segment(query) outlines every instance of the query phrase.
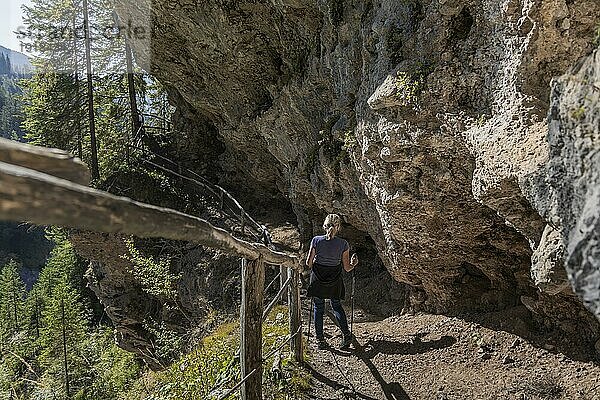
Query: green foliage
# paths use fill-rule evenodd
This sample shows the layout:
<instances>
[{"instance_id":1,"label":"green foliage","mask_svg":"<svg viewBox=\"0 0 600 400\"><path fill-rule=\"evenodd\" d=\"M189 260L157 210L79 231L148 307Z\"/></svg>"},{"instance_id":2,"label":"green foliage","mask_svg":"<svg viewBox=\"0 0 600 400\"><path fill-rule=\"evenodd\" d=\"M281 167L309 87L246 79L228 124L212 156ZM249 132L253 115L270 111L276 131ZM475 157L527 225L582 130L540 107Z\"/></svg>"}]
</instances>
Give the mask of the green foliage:
<instances>
[{"instance_id":1,"label":"green foliage","mask_svg":"<svg viewBox=\"0 0 600 400\"><path fill-rule=\"evenodd\" d=\"M27 141L35 145L60 148L77 154L77 143L81 129L85 126L82 122L83 111L81 87L77 85L72 76L48 69L40 69L31 79L22 81L25 120L23 126L26 132Z\"/></svg>"},{"instance_id":2,"label":"green foliage","mask_svg":"<svg viewBox=\"0 0 600 400\"><path fill-rule=\"evenodd\" d=\"M290 346L284 343L289 335L289 313L287 307L279 306L274 308L263 325L263 357L271 354L283 345L282 352L282 376L278 376L270 373L269 367L274 364L276 354L268 358L264 364L267 368L263 380L263 398L275 400L282 400L302 398L302 392L310 389L310 374L305 370L293 363L288 352Z\"/></svg>"},{"instance_id":3,"label":"green foliage","mask_svg":"<svg viewBox=\"0 0 600 400\"><path fill-rule=\"evenodd\" d=\"M85 361L82 347L87 335L87 324L83 308L76 290L63 278L54 286L43 310L42 315L39 344L41 349L39 357L39 362L45 373L51 376L55 382L61 382L62 386L54 389L67 396L82 389L82 382L85 371ZM66 391L67 379L71 386L69 395Z\"/></svg>"},{"instance_id":4,"label":"green foliage","mask_svg":"<svg viewBox=\"0 0 600 400\"><path fill-rule=\"evenodd\" d=\"M485 126L485 124L489 118L489 117L487 114L483 113L479 115L476 121L476 123L477 127L481 128L481 127Z\"/></svg>"},{"instance_id":5,"label":"green foliage","mask_svg":"<svg viewBox=\"0 0 600 400\"><path fill-rule=\"evenodd\" d=\"M130 255L124 255L123 257L132 263L131 271L135 278L141 283L143 290L152 295L174 301L177 299L177 284L181 278L181 274L175 275L170 272L170 260L166 258L156 260L152 257L144 256L135 246L133 239L131 238L125 241Z\"/></svg>"},{"instance_id":6,"label":"green foliage","mask_svg":"<svg viewBox=\"0 0 600 400\"><path fill-rule=\"evenodd\" d=\"M163 372L152 374L151 386L146 389L150 394L144 399L151 400L174 400L217 399L241 379L239 361L236 355L239 348L239 323L224 323L213 334L207 337L190 353L182 357L169 368ZM273 364L275 354L264 361L265 373L263 377L263 399L280 400L301 398L302 392L310 387L310 375L285 357L288 346L283 346L282 376L277 376L269 373L269 367ZM274 309L263 326L263 356L267 355L283 344L289 332L286 307L279 306ZM230 398L238 398L239 394L235 394Z\"/></svg>"},{"instance_id":7,"label":"green foliage","mask_svg":"<svg viewBox=\"0 0 600 400\"><path fill-rule=\"evenodd\" d=\"M151 320L146 320L144 323L144 327L154 338L153 345L154 349L153 354L157 359L166 361L167 362L171 362L181 355L183 347L183 338L177 332L170 329L165 325L164 321L158 322Z\"/></svg>"},{"instance_id":8,"label":"green foliage","mask_svg":"<svg viewBox=\"0 0 600 400\"><path fill-rule=\"evenodd\" d=\"M1 329L3 340L8 336L16 335L22 328L24 324L25 294L25 285L22 281L18 272L18 266L16 262L11 260L4 266L0 272L0 307Z\"/></svg>"},{"instance_id":9,"label":"green foliage","mask_svg":"<svg viewBox=\"0 0 600 400\"><path fill-rule=\"evenodd\" d=\"M17 140L21 140L25 134L21 128L22 118L22 103L20 98L21 90L18 84L18 78L8 75L0 75L0 137Z\"/></svg>"},{"instance_id":10,"label":"green foliage","mask_svg":"<svg viewBox=\"0 0 600 400\"><path fill-rule=\"evenodd\" d=\"M210 399L213 387L218 383L224 385L239 379L239 364L234 356L239 344L239 326L235 324L225 324L210 336L206 338L191 352L176 362L169 369L156 375L156 384L148 400L177 400Z\"/></svg>"},{"instance_id":11,"label":"green foliage","mask_svg":"<svg viewBox=\"0 0 600 400\"><path fill-rule=\"evenodd\" d=\"M575 108L571 110L571 116L574 120L578 120L579 121L585 118L586 112L586 110L584 106L580 106L582 107Z\"/></svg>"},{"instance_id":12,"label":"green foliage","mask_svg":"<svg viewBox=\"0 0 600 400\"><path fill-rule=\"evenodd\" d=\"M108 400L122 398L122 394L126 393L134 382L139 376L141 369L133 354L125 351L116 346L112 329L100 328L91 332L81 346L88 366L84 389L80 391L80 398L95 400Z\"/></svg>"},{"instance_id":13,"label":"green foliage","mask_svg":"<svg viewBox=\"0 0 600 400\"><path fill-rule=\"evenodd\" d=\"M26 132L26 140L32 144L63 149L78 155L80 145L82 151L81 158L89 164L91 160L91 146L89 136L89 123L84 82L78 81L73 74L68 74L58 71L47 65L40 65L36 73L31 79L23 81L23 108L24 118L23 127ZM98 153L101 176L107 177L112 175L115 171L127 165L127 141L131 134L128 97L127 96L126 76L122 74L113 74L94 78L95 114L96 131L98 143ZM144 80L138 78L137 81L141 86L145 85Z\"/></svg>"},{"instance_id":14,"label":"green foliage","mask_svg":"<svg viewBox=\"0 0 600 400\"><path fill-rule=\"evenodd\" d=\"M25 333L25 286L19 275L17 263L11 260L0 270L0 358L1 372L4 376L0 380L0 395L17 391L22 387L22 383L17 379L23 367L23 359L29 356L31 342Z\"/></svg>"},{"instance_id":15,"label":"green foliage","mask_svg":"<svg viewBox=\"0 0 600 400\"><path fill-rule=\"evenodd\" d=\"M15 398L49 400L78 399L93 400L116 399L128 391L131 384L140 376L140 369L133 355L116 347L111 328L91 326L91 317L81 296L82 271L65 231L60 229L49 229L47 235L56 245L32 290L27 294L18 274L18 265L12 261L0 270L0 309L3 335L0 350L0 399ZM65 390L69 381L69 393Z\"/></svg>"},{"instance_id":16,"label":"green foliage","mask_svg":"<svg viewBox=\"0 0 600 400\"><path fill-rule=\"evenodd\" d=\"M59 282L64 281L73 283L78 288L82 286L82 276L83 272L80 267L74 250L65 230L58 228L48 228L46 234L48 239L55 243L45 267L41 271L37 281L32 289L32 293L38 293L42 308L45 306L45 300L51 296L53 289Z\"/></svg>"},{"instance_id":17,"label":"green foliage","mask_svg":"<svg viewBox=\"0 0 600 400\"><path fill-rule=\"evenodd\" d=\"M8 55L9 54L0 54L0 75L9 75L13 72L12 71L11 61Z\"/></svg>"},{"instance_id":18,"label":"green foliage","mask_svg":"<svg viewBox=\"0 0 600 400\"><path fill-rule=\"evenodd\" d=\"M349 151L356 147L357 145L357 140L353 130L349 130L344 133L344 144L341 148L345 151Z\"/></svg>"},{"instance_id":19,"label":"green foliage","mask_svg":"<svg viewBox=\"0 0 600 400\"><path fill-rule=\"evenodd\" d=\"M82 26L81 0L65 0L50 2L43 0L33 0L25 8L25 24L34 32L45 32L56 27L62 27L60 34L32 36L30 40L36 54L35 62L36 72L32 78L23 83L24 117L23 126L27 132L27 139L34 144L61 148L79 156L91 166L90 122L88 104L84 44L83 38L72 35L72 26ZM111 40L99 33L98 29L92 29L91 63L94 74L90 77L93 89L94 111L100 175L106 179L129 162L127 147L133 134L126 69L124 38L113 35ZM113 0L90 0L90 23L94 28L114 26ZM139 97L145 98L149 78L134 68L134 89ZM161 108L140 100L143 111L153 111Z\"/></svg>"},{"instance_id":20,"label":"green foliage","mask_svg":"<svg viewBox=\"0 0 600 400\"><path fill-rule=\"evenodd\" d=\"M410 71L398 71L395 79L396 93L396 97L402 106L410 106L415 107L417 104L418 98L425 86L427 76L432 72L433 68L429 63L419 63Z\"/></svg>"}]
</instances>

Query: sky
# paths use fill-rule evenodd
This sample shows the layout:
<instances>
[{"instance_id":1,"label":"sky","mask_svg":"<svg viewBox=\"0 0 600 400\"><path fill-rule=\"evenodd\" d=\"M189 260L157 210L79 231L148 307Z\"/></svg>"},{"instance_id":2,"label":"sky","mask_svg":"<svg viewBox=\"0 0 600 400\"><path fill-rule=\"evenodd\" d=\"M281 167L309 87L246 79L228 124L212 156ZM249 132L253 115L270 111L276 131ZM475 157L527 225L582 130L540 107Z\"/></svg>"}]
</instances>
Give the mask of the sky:
<instances>
[{"instance_id":1,"label":"sky","mask_svg":"<svg viewBox=\"0 0 600 400\"><path fill-rule=\"evenodd\" d=\"M0 0L0 45L17 51L21 51L20 41L17 38L15 33L13 33L18 27L23 25L21 5L24 4L28 4L30 0Z\"/></svg>"}]
</instances>

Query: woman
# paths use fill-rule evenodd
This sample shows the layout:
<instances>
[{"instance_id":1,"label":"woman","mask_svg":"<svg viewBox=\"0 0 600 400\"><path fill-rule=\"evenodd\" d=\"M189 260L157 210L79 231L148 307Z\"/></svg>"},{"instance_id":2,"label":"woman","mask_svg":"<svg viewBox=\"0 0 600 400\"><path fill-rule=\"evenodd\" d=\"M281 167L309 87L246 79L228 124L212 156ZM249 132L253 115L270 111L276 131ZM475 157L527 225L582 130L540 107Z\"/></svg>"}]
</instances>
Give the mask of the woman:
<instances>
[{"instance_id":1,"label":"woman","mask_svg":"<svg viewBox=\"0 0 600 400\"><path fill-rule=\"evenodd\" d=\"M310 248L306 262L311 271L310 283L308 289L308 296L313 297L314 303L314 315L316 335L320 349L324 349L328 346L323 333L323 319L325 307L325 299L330 299L331 305L338 324L343 334L342 347L347 347L351 342L351 334L348 327L347 318L340 301L345 298L345 289L342 277L342 266L345 271L350 272L358 263L358 259L355 253L350 259L349 250L349 245L347 241L336 236L341 229L341 218L336 214L330 214L326 217L323 228L327 234L316 236L312 239Z\"/></svg>"}]
</instances>

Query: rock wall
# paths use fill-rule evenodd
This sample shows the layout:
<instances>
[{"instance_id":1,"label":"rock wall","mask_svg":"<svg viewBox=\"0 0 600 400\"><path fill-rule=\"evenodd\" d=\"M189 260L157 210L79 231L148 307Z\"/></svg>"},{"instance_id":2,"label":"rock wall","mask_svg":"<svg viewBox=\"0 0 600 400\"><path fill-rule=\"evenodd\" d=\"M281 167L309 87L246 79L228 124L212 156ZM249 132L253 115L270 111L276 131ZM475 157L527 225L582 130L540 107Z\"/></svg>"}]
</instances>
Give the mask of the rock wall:
<instances>
[{"instance_id":1,"label":"rock wall","mask_svg":"<svg viewBox=\"0 0 600 400\"><path fill-rule=\"evenodd\" d=\"M543 180L538 180L533 188L546 196L536 196L535 201L536 207L549 223L548 227L559 239L554 247L561 251L568 276L576 292L590 311L600 318L600 107L600 50L595 50L591 55L582 59L564 75L552 82L551 103L548 119L548 128L549 159L544 170Z\"/></svg>"},{"instance_id":2,"label":"rock wall","mask_svg":"<svg viewBox=\"0 0 600 400\"><path fill-rule=\"evenodd\" d=\"M239 272L239 260L234 257L228 257L213 250L187 244L167 241L160 243L163 251L162 257L170 259L169 272L174 277L176 298L168 298L143 284L132 271L136 267L130 260L131 255L122 236L82 232L75 232L69 237L79 255L91 260L86 276L90 288L99 298L107 316L114 324L116 342L120 347L141 357L151 369L160 370L171 362L172 351L186 350L186 345L195 341L214 328L215 323L221 323L224 318L239 306L240 291ZM166 352L160 335L176 335L184 339L183 347L178 350L172 342ZM156 241L137 241L136 248L144 250L144 256L154 256ZM216 322L215 317L214 313L220 314ZM176 255L174 249L181 254Z\"/></svg>"},{"instance_id":3,"label":"rock wall","mask_svg":"<svg viewBox=\"0 0 600 400\"><path fill-rule=\"evenodd\" d=\"M598 175L597 129L582 134L578 124L598 124L593 88L564 79L555 84L549 124L545 119L549 108L550 80L591 52L600 12L598 1L534 0L442 0L366 1L338 0L208 1L196 2L153 0L152 5L153 32L150 50L137 47L136 58L169 88L173 102L196 122L194 136L201 126L221 143L219 155L213 162L222 183L235 190L254 188L255 199L271 196L273 210L291 204L305 238L318 231L324 212L337 212L344 216L351 237L369 236L390 275L411 287L410 301L413 308L439 312L501 309L523 303L533 312L552 319L579 318L579 309L564 280L561 246L565 246L569 274L592 306L597 308L597 212L598 190L584 184ZM123 20L142 18L139 7L130 7L126 0L117 0L117 10ZM570 315L552 316L552 301L576 305ZM597 62L592 59L579 70L597 80ZM584 103L574 116L564 97ZM562 296L539 294L531 277L544 288ZM181 158L188 158L183 137ZM591 327L589 336L597 335L597 328Z\"/></svg>"}]
</instances>

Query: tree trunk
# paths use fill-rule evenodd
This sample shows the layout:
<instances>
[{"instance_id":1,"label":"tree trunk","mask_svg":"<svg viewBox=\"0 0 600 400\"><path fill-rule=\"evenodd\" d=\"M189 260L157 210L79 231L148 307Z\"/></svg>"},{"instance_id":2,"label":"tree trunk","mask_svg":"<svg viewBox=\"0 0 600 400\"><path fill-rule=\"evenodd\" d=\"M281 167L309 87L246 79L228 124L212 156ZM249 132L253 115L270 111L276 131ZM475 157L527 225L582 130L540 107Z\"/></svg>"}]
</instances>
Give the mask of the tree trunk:
<instances>
[{"instance_id":1,"label":"tree trunk","mask_svg":"<svg viewBox=\"0 0 600 400\"><path fill-rule=\"evenodd\" d=\"M18 330L18 325L17 304L17 283L14 276L13 277L12 287L13 291L13 302L14 320L14 324L15 334Z\"/></svg>"},{"instance_id":2,"label":"tree trunk","mask_svg":"<svg viewBox=\"0 0 600 400\"><path fill-rule=\"evenodd\" d=\"M132 123L131 126L131 137L127 142L127 144L131 144L131 139L136 137L137 134L140 133L142 126L138 108L135 87L133 65L133 60L131 48L129 42L127 38L125 38L125 46L127 69L127 77L130 106ZM125 150L128 152L128 148Z\"/></svg>"},{"instance_id":3,"label":"tree trunk","mask_svg":"<svg viewBox=\"0 0 600 400\"><path fill-rule=\"evenodd\" d=\"M76 97L75 101L77 113L75 117L76 122L77 140L77 153L79 158L82 159L83 157L83 151L81 125L81 102L80 93L79 70L78 56L77 41L77 35L73 35L73 44L74 66L74 79L76 91ZM75 0L73 0L73 9L74 11L72 21L72 26L73 32L76 32L76 15L77 5Z\"/></svg>"},{"instance_id":4,"label":"tree trunk","mask_svg":"<svg viewBox=\"0 0 600 400\"><path fill-rule=\"evenodd\" d=\"M67 350L66 338L65 315L64 300L65 299L61 298L61 311L62 333L63 355L65 386L67 399L69 396L70 392L69 377L68 373Z\"/></svg>"},{"instance_id":5,"label":"tree trunk","mask_svg":"<svg viewBox=\"0 0 600 400\"><path fill-rule=\"evenodd\" d=\"M35 317L36 335L36 339L39 339L40 334L39 333L39 313L40 315L39 306L39 300L38 295L36 290L35 295Z\"/></svg>"},{"instance_id":6,"label":"tree trunk","mask_svg":"<svg viewBox=\"0 0 600 400\"><path fill-rule=\"evenodd\" d=\"M86 66L87 84L87 91L88 113L91 150L91 175L93 180L99 180L99 170L96 137L95 120L94 109L93 88L91 59L91 41L89 23L89 17L88 0L83 0L84 23L85 39Z\"/></svg>"}]
</instances>

